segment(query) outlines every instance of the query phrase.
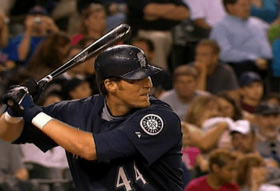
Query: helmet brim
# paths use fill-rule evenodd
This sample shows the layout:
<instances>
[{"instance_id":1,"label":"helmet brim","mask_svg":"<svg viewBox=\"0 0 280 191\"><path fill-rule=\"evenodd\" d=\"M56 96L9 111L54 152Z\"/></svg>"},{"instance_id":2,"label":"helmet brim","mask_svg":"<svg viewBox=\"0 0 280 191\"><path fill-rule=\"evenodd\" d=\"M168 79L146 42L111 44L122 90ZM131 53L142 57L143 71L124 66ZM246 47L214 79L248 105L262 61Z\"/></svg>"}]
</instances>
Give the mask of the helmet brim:
<instances>
[{"instance_id":1,"label":"helmet brim","mask_svg":"<svg viewBox=\"0 0 280 191\"><path fill-rule=\"evenodd\" d=\"M140 80L148 77L154 75L159 72L163 70L162 69L154 66L148 65L147 66L147 67L140 68L131 72L125 74L121 76L122 79L131 80Z\"/></svg>"}]
</instances>

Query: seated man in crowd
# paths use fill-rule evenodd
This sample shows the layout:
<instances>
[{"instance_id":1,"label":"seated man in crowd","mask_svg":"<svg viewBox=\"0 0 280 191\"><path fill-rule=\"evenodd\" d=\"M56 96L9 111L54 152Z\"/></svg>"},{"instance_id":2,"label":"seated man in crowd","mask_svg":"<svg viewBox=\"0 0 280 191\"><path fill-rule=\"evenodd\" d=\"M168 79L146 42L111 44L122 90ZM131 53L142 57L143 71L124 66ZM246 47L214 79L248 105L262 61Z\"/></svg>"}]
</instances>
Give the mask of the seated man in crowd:
<instances>
[{"instance_id":1,"label":"seated man in crowd","mask_svg":"<svg viewBox=\"0 0 280 191\"><path fill-rule=\"evenodd\" d=\"M227 15L219 22L213 27L210 34L210 38L216 40L221 47L221 60L227 63L230 63L238 76L245 71L254 71L260 73L262 77L265 77L269 65L268 64L272 56L272 52L271 47L268 40L267 33L268 25L264 22L254 17L250 16L250 1L246 0L224 0L223 2Z\"/></svg>"},{"instance_id":2,"label":"seated man in crowd","mask_svg":"<svg viewBox=\"0 0 280 191\"><path fill-rule=\"evenodd\" d=\"M181 65L176 68L173 74L173 89L165 92L161 95L159 99L169 104L175 112L180 118L182 120L184 120L188 106L190 103L196 96L208 94L205 92L196 90L197 86L198 74L198 72L195 67L186 65Z\"/></svg>"},{"instance_id":3,"label":"seated man in crowd","mask_svg":"<svg viewBox=\"0 0 280 191\"><path fill-rule=\"evenodd\" d=\"M279 118L280 110L279 106L272 104L264 102L260 103L256 110L255 119L256 124L258 128L257 131L257 145L256 147L258 152L265 158L274 159L280 166L280 136L279 129L280 123Z\"/></svg>"},{"instance_id":4,"label":"seated man in crowd","mask_svg":"<svg viewBox=\"0 0 280 191\"><path fill-rule=\"evenodd\" d=\"M200 0L184 0L184 1L190 8L191 13L190 15L191 19L193 22L194 27L197 27L201 29L208 30L208 35L211 30L211 28L225 16L225 11L221 0L214 0L210 1Z\"/></svg>"},{"instance_id":5,"label":"seated man in crowd","mask_svg":"<svg viewBox=\"0 0 280 191\"><path fill-rule=\"evenodd\" d=\"M245 120L243 120L243 123L240 123L230 130L232 145L232 151L236 154L237 154L238 158L244 156L242 155L250 154L254 154L259 156L264 159L265 165L267 169L268 172L266 180L267 183L279 185L280 183L280 170L278 167L277 161L271 158L263 158L257 150L256 147L257 142L256 131L255 127Z\"/></svg>"},{"instance_id":6,"label":"seated man in crowd","mask_svg":"<svg viewBox=\"0 0 280 191\"><path fill-rule=\"evenodd\" d=\"M196 48L194 66L199 69L200 73L198 80L198 89L207 91L211 93L215 94L222 91L232 91L238 89L239 85L234 70L228 65L219 61L220 48L215 40L204 39L199 42Z\"/></svg>"}]
</instances>

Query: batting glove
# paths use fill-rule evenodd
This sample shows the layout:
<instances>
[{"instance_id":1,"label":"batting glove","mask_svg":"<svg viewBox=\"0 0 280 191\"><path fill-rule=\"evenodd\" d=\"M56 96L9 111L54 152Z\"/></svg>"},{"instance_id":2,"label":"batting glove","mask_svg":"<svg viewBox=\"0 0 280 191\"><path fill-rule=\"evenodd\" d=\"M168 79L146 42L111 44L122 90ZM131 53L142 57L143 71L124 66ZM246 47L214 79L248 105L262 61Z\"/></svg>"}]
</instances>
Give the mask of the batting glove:
<instances>
[{"instance_id":1,"label":"batting glove","mask_svg":"<svg viewBox=\"0 0 280 191\"><path fill-rule=\"evenodd\" d=\"M40 95L42 91L45 86L45 83L38 83L33 79L32 78L28 80L23 83L22 86L23 86L27 87L29 92L33 99L35 103L39 100L40 96Z\"/></svg>"},{"instance_id":2,"label":"batting glove","mask_svg":"<svg viewBox=\"0 0 280 191\"><path fill-rule=\"evenodd\" d=\"M34 104L32 96L30 95L27 87L23 86L15 85L17 86L11 86L8 91L4 94L3 98L3 102L8 105L8 110L7 110L10 115L14 117L18 117L23 116L24 118L27 122L31 122L34 117L40 112L43 110L38 106Z\"/></svg>"},{"instance_id":3,"label":"batting glove","mask_svg":"<svg viewBox=\"0 0 280 191\"><path fill-rule=\"evenodd\" d=\"M23 97L26 93L27 88L22 86L16 85L12 85L14 86L10 86L6 93L3 96L3 103L7 105L7 112L13 117L22 117L24 113L24 110L21 106L20 108L19 101L20 103Z\"/></svg>"}]
</instances>

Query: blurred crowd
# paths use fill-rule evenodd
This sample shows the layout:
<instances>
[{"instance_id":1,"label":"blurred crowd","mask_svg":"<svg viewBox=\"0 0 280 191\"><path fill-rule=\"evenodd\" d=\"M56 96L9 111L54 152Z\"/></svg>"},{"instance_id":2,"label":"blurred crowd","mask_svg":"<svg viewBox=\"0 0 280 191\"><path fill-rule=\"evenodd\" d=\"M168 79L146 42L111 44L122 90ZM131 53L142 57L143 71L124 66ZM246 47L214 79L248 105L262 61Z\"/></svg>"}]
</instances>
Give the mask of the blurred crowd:
<instances>
[{"instance_id":1,"label":"blurred crowd","mask_svg":"<svg viewBox=\"0 0 280 191\"><path fill-rule=\"evenodd\" d=\"M153 87L151 95L168 103L181 120L183 136L183 144L182 153L184 190L189 191L207 190L236 191L280 191L280 0L131 0L31 0L27 1L13 0L0 0L0 98L10 85L20 84L31 78L38 81L66 62L93 42L121 23L130 24L132 31L131 37L120 43L136 45L144 51L150 64L163 68L161 72L152 77ZM75 190L67 163L64 150L59 147L44 153L32 145L10 145L0 140L0 191L64 191ZM84 98L98 93L95 77L94 57L70 69L47 84L37 101L39 105L45 106L59 101ZM5 109L1 103L2 113Z\"/></svg>"}]
</instances>

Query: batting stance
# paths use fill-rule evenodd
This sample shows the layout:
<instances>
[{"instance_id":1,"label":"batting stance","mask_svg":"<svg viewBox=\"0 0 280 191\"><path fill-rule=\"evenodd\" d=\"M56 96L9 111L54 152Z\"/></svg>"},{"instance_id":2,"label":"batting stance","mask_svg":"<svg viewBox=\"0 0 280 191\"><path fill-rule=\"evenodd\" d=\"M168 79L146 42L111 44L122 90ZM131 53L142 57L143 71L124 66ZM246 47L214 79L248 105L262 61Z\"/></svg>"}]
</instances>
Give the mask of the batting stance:
<instances>
[{"instance_id":1,"label":"batting stance","mask_svg":"<svg viewBox=\"0 0 280 191\"><path fill-rule=\"evenodd\" d=\"M147 64L146 56L141 49L130 45L118 45L107 49L97 57L95 67L100 94L85 99L70 101L64 101L45 107L35 105L29 92L33 87L13 86L5 93L4 98L5 103L9 103L8 110L2 116L0 120L0 139L18 144L32 142L44 152L58 145L62 146L66 150L68 161L77 191L109 191L116 190L128 191L132 190L163 191L182 190L181 149L182 144L181 137L180 120L167 104L148 95L152 87L150 76L160 71L162 69Z\"/></svg>"}]
</instances>

